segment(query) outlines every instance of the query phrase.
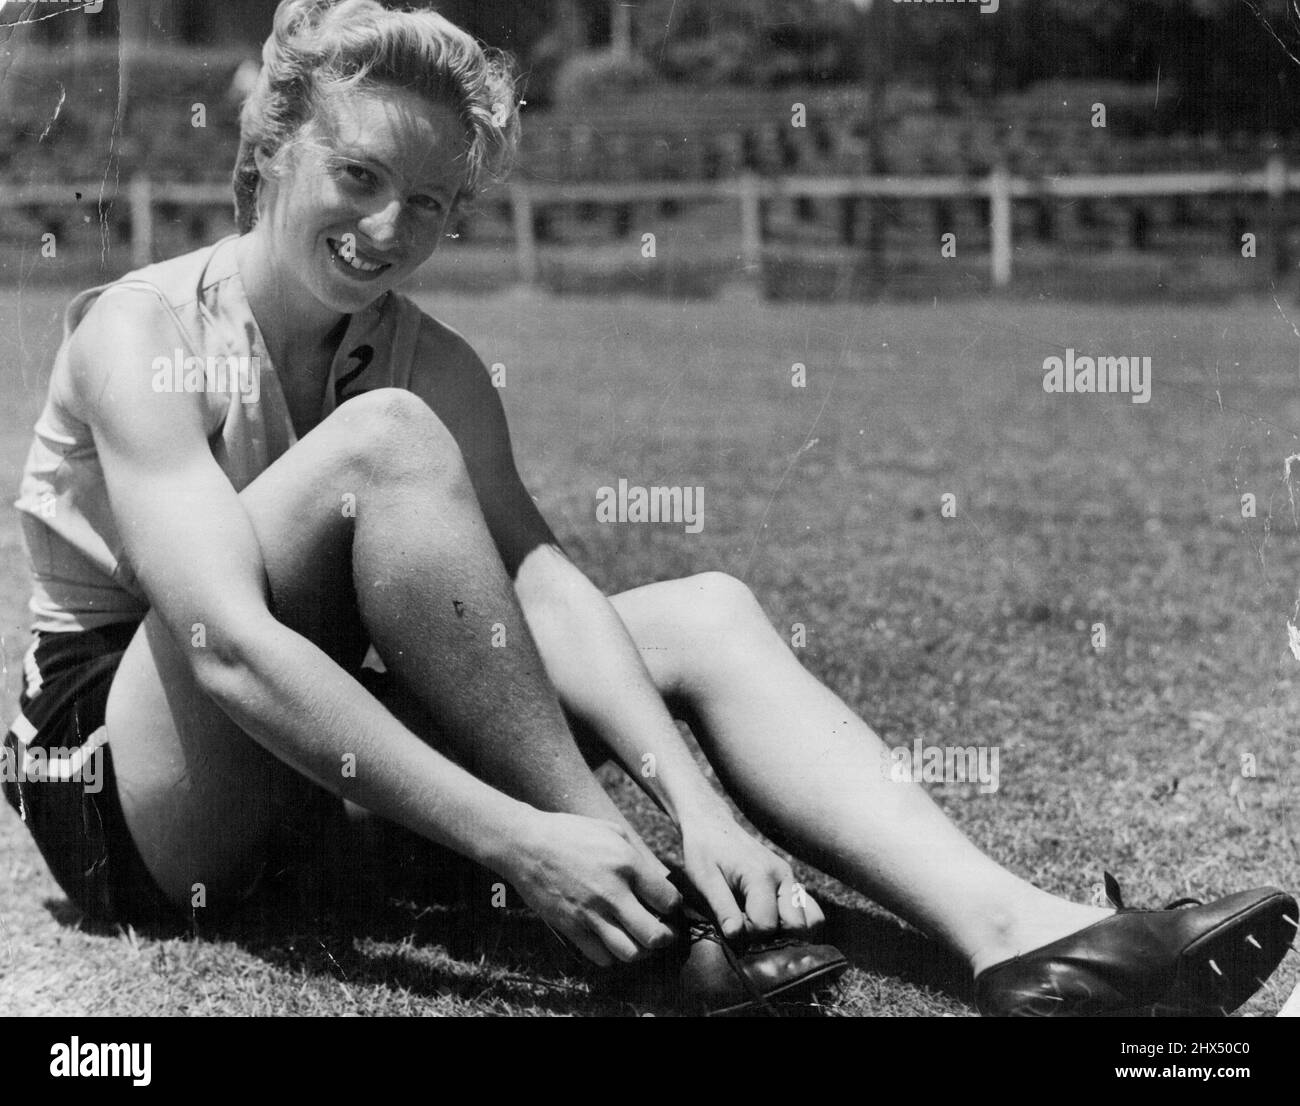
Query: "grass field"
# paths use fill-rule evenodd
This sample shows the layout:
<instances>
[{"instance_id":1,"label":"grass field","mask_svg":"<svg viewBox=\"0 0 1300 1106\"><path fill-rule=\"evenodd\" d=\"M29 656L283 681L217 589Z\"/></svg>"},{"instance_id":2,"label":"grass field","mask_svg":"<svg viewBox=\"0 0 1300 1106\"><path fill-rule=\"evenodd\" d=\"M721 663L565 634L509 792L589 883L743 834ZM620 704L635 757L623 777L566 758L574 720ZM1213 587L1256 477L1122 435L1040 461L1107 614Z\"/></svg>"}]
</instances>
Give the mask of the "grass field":
<instances>
[{"instance_id":1,"label":"grass field","mask_svg":"<svg viewBox=\"0 0 1300 1106\"><path fill-rule=\"evenodd\" d=\"M1300 337L1285 316L1300 317L1293 301L1166 309L971 299L891 307L549 298L423 295L423 305L466 333L486 361L507 366L506 398L526 479L574 558L607 591L714 567L745 579L787 637L794 622L808 627L802 660L895 744L996 745L1001 751L1001 789L987 796L964 784L934 788L949 815L1001 862L1054 892L1087 899L1106 869L1118 875L1131 905L1157 905L1181 895L1208 897L1265 882L1300 889L1300 664L1287 647L1300 589L1300 513L1284 479L1285 458L1300 451ZM478 893L380 901L361 924L303 909L268 910L212 935L146 935L86 928L54 884L16 815L0 808L0 1014L625 1014L670 1011L569 961L523 912L478 909ZM853 966L831 1015L969 1015L968 982L955 960L841 886L804 870ZM66 291L0 292L0 487L14 488L43 391ZM1041 388L1043 358L1064 352L1151 355L1155 369L1149 405L1113 395L1046 395ZM597 489L624 477L634 484L703 485L706 525L696 536L669 525L598 525L593 516ZM16 700L26 639L26 572L7 501L0 533L0 615L5 719ZM1300 956L1292 955L1246 1013L1272 1015L1300 976ZM654 841L671 844L662 819L625 782L609 778ZM807 365L807 388L791 387L792 363ZM943 494L956 495L957 518L940 517ZM1257 518L1242 519L1242 495L1256 496ZM1092 626L1106 624L1106 648L1092 648ZM1253 756L1257 774L1242 776L1243 754Z\"/></svg>"}]
</instances>

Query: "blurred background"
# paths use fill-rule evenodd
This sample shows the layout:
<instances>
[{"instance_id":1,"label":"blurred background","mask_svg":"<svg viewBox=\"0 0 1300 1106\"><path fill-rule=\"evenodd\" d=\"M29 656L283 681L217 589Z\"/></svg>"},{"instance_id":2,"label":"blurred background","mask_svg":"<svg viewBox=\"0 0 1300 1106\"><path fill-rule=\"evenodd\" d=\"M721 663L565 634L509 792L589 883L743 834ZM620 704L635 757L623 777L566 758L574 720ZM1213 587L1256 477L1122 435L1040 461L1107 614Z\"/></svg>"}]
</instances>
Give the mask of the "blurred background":
<instances>
[{"instance_id":1,"label":"blurred background","mask_svg":"<svg viewBox=\"0 0 1300 1106\"><path fill-rule=\"evenodd\" d=\"M1288 0L1003 0L987 15L978 4L934 5L861 0L550 0L528 4L450 0L429 5L518 59L525 135L512 187L498 188L452 229L457 265L440 264L438 280L474 289L526 280L560 291L634 290L681 296L711 295L736 278L757 282L768 297L851 298L1001 286L1074 295L1220 295L1290 279L1300 151L1296 110L1300 65L1289 58L1300 24ZM109 0L95 15L62 3L10 2L0 5L0 280L85 281L196 246L232 229L227 183L238 137L238 105L275 11L270 0ZM645 231L657 234L655 272L636 264ZM58 256L33 266L46 233L56 235ZM956 257L939 254L945 233L957 235ZM1240 256L1249 232L1255 257Z\"/></svg>"}]
</instances>

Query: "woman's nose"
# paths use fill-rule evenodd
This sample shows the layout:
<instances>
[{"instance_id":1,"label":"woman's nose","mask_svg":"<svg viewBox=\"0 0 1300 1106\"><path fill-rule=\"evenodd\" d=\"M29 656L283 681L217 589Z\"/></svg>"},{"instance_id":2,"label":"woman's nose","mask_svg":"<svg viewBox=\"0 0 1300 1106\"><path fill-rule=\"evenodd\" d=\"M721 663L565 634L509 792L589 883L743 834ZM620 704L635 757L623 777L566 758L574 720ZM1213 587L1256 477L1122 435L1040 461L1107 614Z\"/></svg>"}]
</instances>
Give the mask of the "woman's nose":
<instances>
[{"instance_id":1,"label":"woman's nose","mask_svg":"<svg viewBox=\"0 0 1300 1106\"><path fill-rule=\"evenodd\" d=\"M379 210L371 213L361 219L358 225L365 236L378 247L387 248L400 243L401 219L403 207L400 201L395 199Z\"/></svg>"}]
</instances>

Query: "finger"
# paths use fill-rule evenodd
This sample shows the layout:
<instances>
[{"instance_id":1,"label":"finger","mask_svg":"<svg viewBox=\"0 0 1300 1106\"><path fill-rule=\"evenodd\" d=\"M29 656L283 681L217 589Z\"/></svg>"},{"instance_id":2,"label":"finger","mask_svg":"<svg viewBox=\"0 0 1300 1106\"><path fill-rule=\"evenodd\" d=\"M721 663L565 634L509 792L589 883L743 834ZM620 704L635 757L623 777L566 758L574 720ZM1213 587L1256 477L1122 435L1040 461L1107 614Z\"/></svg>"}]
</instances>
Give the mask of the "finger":
<instances>
[{"instance_id":1,"label":"finger","mask_svg":"<svg viewBox=\"0 0 1300 1106\"><path fill-rule=\"evenodd\" d=\"M670 875L670 870L653 852L636 832L627 826L610 823L616 829L626 842L632 846L646 870L666 879Z\"/></svg>"},{"instance_id":2,"label":"finger","mask_svg":"<svg viewBox=\"0 0 1300 1106\"><path fill-rule=\"evenodd\" d=\"M633 835L632 841L651 869L666 879L670 874L670 868L659 859L642 840L639 836Z\"/></svg>"},{"instance_id":3,"label":"finger","mask_svg":"<svg viewBox=\"0 0 1300 1106\"><path fill-rule=\"evenodd\" d=\"M676 935L671 927L648 911L633 895L629 895L613 904L611 913L605 919L635 942L640 949L649 950L661 949L670 946L676 939Z\"/></svg>"},{"instance_id":4,"label":"finger","mask_svg":"<svg viewBox=\"0 0 1300 1106\"><path fill-rule=\"evenodd\" d=\"M680 893L667 878L668 870L650 853L648 859L642 859L639 854L629 876L629 882L632 890L641 903L659 917L671 916L681 907L682 897Z\"/></svg>"},{"instance_id":5,"label":"finger","mask_svg":"<svg viewBox=\"0 0 1300 1106\"><path fill-rule=\"evenodd\" d=\"M806 915L807 894L803 887L791 876L782 880L777 892L777 903L780 927L789 930L803 930L808 928L810 924Z\"/></svg>"},{"instance_id":6,"label":"finger","mask_svg":"<svg viewBox=\"0 0 1300 1106\"><path fill-rule=\"evenodd\" d=\"M730 939L737 938L745 929L745 915L726 880L718 870L711 868L708 875L696 883L696 887L707 903L724 935Z\"/></svg>"},{"instance_id":7,"label":"finger","mask_svg":"<svg viewBox=\"0 0 1300 1106\"><path fill-rule=\"evenodd\" d=\"M803 909L810 930L819 930L825 926L826 920L821 907L812 897L805 892Z\"/></svg>"},{"instance_id":8,"label":"finger","mask_svg":"<svg viewBox=\"0 0 1300 1106\"><path fill-rule=\"evenodd\" d=\"M744 886L745 902L745 912L751 929L758 934L769 934L778 930L780 918L777 901L778 881L775 877L765 876L748 883Z\"/></svg>"},{"instance_id":9,"label":"finger","mask_svg":"<svg viewBox=\"0 0 1300 1106\"><path fill-rule=\"evenodd\" d=\"M594 934L613 957L621 962L628 963L640 957L644 951L623 929L598 915L590 915L586 920L587 927Z\"/></svg>"},{"instance_id":10,"label":"finger","mask_svg":"<svg viewBox=\"0 0 1300 1106\"><path fill-rule=\"evenodd\" d=\"M578 949L581 953L598 966L608 968L615 960L601 940L579 923L566 928L565 935Z\"/></svg>"}]
</instances>

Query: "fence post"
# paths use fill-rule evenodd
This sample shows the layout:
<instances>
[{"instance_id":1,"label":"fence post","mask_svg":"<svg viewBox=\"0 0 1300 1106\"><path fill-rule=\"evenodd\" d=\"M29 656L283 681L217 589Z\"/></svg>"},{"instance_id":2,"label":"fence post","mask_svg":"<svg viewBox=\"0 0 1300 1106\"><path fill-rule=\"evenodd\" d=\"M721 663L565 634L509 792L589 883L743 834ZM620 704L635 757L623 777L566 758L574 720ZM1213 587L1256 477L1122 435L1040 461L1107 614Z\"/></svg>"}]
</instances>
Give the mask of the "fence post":
<instances>
[{"instance_id":1,"label":"fence post","mask_svg":"<svg viewBox=\"0 0 1300 1106\"><path fill-rule=\"evenodd\" d=\"M1265 179L1268 196L1270 235L1274 244L1273 255L1275 276L1285 276L1291 268L1286 211L1287 172L1283 157L1275 154L1268 159L1265 170Z\"/></svg>"},{"instance_id":2,"label":"fence post","mask_svg":"<svg viewBox=\"0 0 1300 1106\"><path fill-rule=\"evenodd\" d=\"M1009 286L1012 278L1012 199L1009 172L1005 164L999 163L993 169L988 180L988 189L990 201L991 266L992 284L998 288Z\"/></svg>"},{"instance_id":3,"label":"fence post","mask_svg":"<svg viewBox=\"0 0 1300 1106\"><path fill-rule=\"evenodd\" d=\"M743 172L739 178L738 193L740 204L741 250L741 260L746 269L761 270L762 260L762 225L760 184L756 175L750 172Z\"/></svg>"},{"instance_id":4,"label":"fence post","mask_svg":"<svg viewBox=\"0 0 1300 1106\"><path fill-rule=\"evenodd\" d=\"M150 264L153 259L153 220L152 187L150 178L141 171L132 177L129 190L130 229L133 265L138 268Z\"/></svg>"},{"instance_id":5,"label":"fence post","mask_svg":"<svg viewBox=\"0 0 1300 1106\"><path fill-rule=\"evenodd\" d=\"M518 277L524 283L530 285L536 284L539 278L539 263L537 245L534 229L534 216L532 200L526 185L516 182L509 185L515 242Z\"/></svg>"}]
</instances>

